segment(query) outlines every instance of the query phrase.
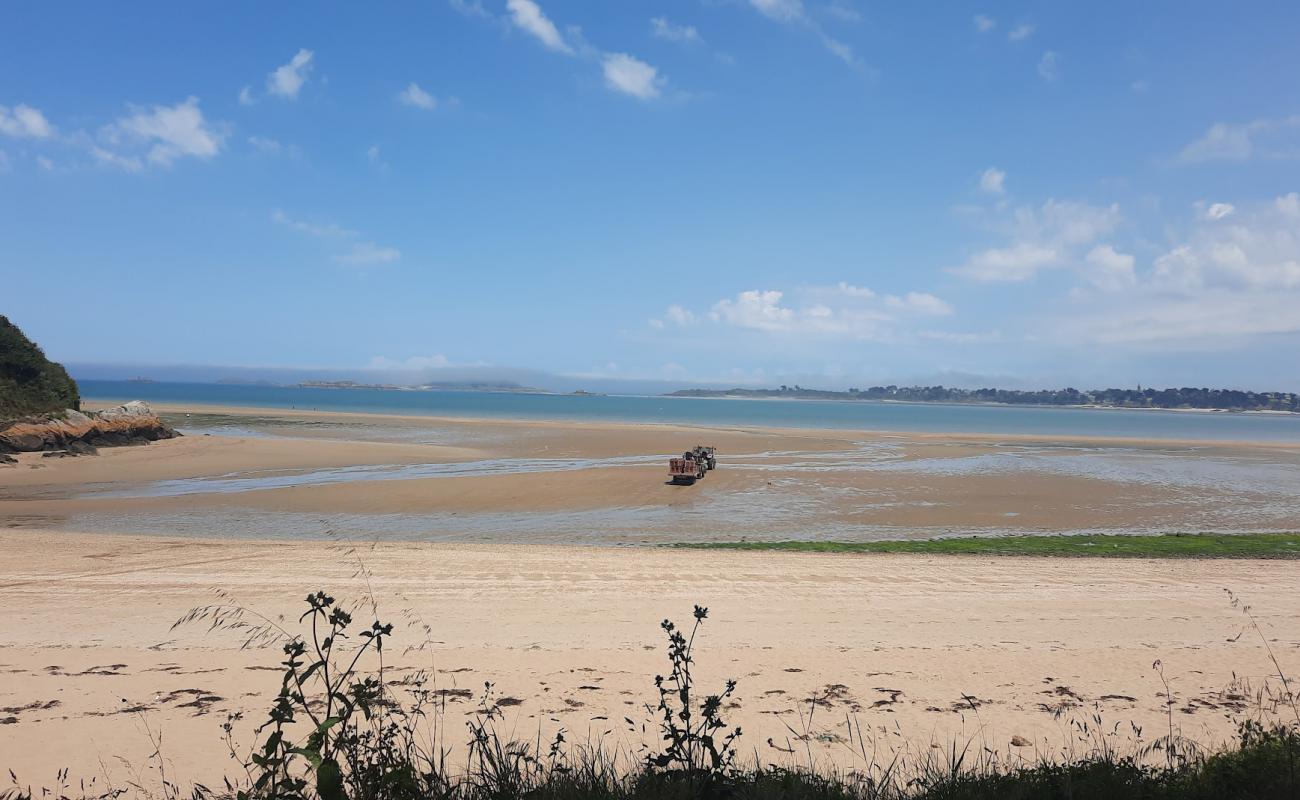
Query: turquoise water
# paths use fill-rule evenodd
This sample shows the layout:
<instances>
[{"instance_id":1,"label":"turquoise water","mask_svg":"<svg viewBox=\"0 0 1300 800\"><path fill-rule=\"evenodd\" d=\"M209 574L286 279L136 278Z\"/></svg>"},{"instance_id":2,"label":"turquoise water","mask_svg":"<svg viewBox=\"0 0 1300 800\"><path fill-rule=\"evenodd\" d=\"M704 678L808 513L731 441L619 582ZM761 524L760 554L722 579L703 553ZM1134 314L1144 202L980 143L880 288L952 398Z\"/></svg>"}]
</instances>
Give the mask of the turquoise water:
<instances>
[{"instance_id":1,"label":"turquoise water","mask_svg":"<svg viewBox=\"0 0 1300 800\"><path fill-rule=\"evenodd\" d=\"M1201 413L1091 409L771 400L707 399L630 396L580 396L479 392L334 389L176 383L142 383L88 380L79 382L83 397L90 400L143 400L156 402L334 411L393 413L437 416L657 423L710 426L752 426L926 432L1136 437L1141 438L1300 442L1300 415Z\"/></svg>"}]
</instances>

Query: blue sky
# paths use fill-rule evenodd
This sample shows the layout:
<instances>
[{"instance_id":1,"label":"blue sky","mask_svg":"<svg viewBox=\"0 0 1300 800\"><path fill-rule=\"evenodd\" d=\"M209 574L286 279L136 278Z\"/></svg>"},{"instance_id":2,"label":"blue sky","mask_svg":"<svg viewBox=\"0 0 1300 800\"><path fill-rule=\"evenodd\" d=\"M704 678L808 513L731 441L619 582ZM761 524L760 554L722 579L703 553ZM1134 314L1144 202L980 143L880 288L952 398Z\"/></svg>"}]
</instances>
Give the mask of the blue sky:
<instances>
[{"instance_id":1,"label":"blue sky","mask_svg":"<svg viewBox=\"0 0 1300 800\"><path fill-rule=\"evenodd\" d=\"M522 366L572 375L738 384L800 380L808 386L943 379L1037 385L1188 384L1300 390L1300 7L1288 2L888 3L859 0L567 0L429 0L402 4L7 4L0 14L0 308L56 357L69 362L324 367Z\"/></svg>"}]
</instances>

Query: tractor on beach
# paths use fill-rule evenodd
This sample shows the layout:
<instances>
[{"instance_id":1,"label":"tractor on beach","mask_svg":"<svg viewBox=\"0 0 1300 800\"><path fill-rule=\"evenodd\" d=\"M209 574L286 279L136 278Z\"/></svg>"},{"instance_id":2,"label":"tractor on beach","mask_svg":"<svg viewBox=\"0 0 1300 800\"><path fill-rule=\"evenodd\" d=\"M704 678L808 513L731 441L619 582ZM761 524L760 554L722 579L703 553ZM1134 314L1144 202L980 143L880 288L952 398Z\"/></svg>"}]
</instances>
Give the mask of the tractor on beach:
<instances>
[{"instance_id":1,"label":"tractor on beach","mask_svg":"<svg viewBox=\"0 0 1300 800\"><path fill-rule=\"evenodd\" d=\"M697 445L694 449L685 451L680 458L670 458L669 476L672 484L691 485L697 480L704 478L708 471L716 468L716 448Z\"/></svg>"}]
</instances>

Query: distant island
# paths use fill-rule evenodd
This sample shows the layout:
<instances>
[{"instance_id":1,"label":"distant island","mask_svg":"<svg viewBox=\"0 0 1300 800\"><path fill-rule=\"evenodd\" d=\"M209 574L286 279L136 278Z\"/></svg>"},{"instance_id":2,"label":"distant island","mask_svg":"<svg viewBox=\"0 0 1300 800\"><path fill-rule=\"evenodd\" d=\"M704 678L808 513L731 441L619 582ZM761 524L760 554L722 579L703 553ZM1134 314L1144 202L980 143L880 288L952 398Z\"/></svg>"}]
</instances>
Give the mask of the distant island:
<instances>
[{"instance_id":1,"label":"distant island","mask_svg":"<svg viewBox=\"0 0 1300 800\"><path fill-rule=\"evenodd\" d=\"M881 386L834 391L783 385L773 389L686 389L673 392L666 396L718 398L722 397L926 403L1026 405L1121 408L1184 409L1232 411L1264 411L1300 413L1300 394L1285 392L1256 392L1226 389L1193 388L1147 389L1112 389L1081 391L1073 388L1050 390L963 389L940 386Z\"/></svg>"}]
</instances>

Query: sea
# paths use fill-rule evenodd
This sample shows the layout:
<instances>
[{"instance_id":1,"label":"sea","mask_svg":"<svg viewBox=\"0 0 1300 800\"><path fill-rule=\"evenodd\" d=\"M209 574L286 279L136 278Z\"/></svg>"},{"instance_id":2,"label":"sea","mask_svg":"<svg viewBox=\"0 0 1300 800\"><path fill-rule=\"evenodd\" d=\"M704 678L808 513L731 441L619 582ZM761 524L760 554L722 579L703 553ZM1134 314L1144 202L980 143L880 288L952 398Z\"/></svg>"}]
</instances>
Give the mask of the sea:
<instances>
[{"instance_id":1,"label":"sea","mask_svg":"<svg viewBox=\"0 0 1300 800\"><path fill-rule=\"evenodd\" d=\"M140 400L162 403L455 417L670 424L715 427L773 427L933 433L1117 437L1180 440L1300 442L1300 414L1212 412L842 401L605 395L578 395L479 391L438 391L87 380L78 382L84 399L96 401Z\"/></svg>"}]
</instances>

